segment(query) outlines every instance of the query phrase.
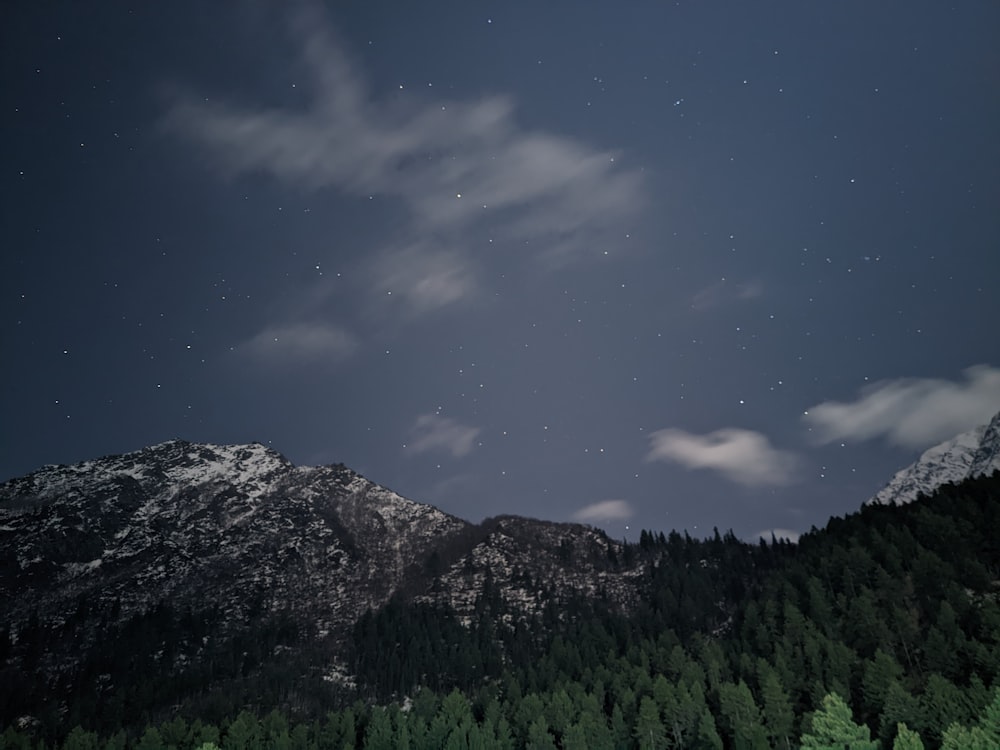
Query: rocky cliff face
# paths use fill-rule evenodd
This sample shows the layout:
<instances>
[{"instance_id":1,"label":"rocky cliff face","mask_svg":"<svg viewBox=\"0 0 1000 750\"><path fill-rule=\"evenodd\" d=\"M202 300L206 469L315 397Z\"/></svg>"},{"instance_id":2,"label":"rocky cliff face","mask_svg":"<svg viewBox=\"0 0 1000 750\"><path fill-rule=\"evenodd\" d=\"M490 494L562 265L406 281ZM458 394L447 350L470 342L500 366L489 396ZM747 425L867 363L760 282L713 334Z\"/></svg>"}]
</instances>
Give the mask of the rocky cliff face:
<instances>
[{"instance_id":1,"label":"rocky cliff face","mask_svg":"<svg viewBox=\"0 0 1000 750\"><path fill-rule=\"evenodd\" d=\"M201 659L212 644L270 617L293 623L302 642L327 643L328 669L343 670L341 645L360 615L385 603L394 594L446 605L468 618L487 577L512 617L529 617L547 603L576 595L601 595L623 610L635 603L637 573L614 564L621 546L591 527L511 518L494 519L477 526L401 496L341 466L296 467L279 454L260 444L229 446L194 444L177 440L124 455L106 457L72 466L49 466L0 486L0 621L11 642L7 666L17 673L27 662L21 647L40 633L50 634L36 667L53 678L72 673L113 629L166 605L192 622L205 622L209 611L212 626L201 638L179 638L180 664Z\"/></svg>"},{"instance_id":2,"label":"rocky cliff face","mask_svg":"<svg viewBox=\"0 0 1000 750\"><path fill-rule=\"evenodd\" d=\"M1000 467L1000 412L989 422L926 450L916 462L896 473L886 486L870 499L868 503L901 504L912 502L921 494L929 495L941 485L991 473Z\"/></svg>"},{"instance_id":3,"label":"rocky cliff face","mask_svg":"<svg viewBox=\"0 0 1000 750\"><path fill-rule=\"evenodd\" d=\"M260 613L286 613L293 616L305 637L320 637L343 630L368 608L380 606L400 584L408 567L422 562L437 543L470 525L429 506L409 501L341 466L297 467L262 445L216 446L173 441L127 455L104 458L72 466L51 466L0 486L0 550L4 572L0 578L0 610L14 640L32 617L36 627L58 628L84 608L95 622L123 622L164 602L176 610L200 611L210 607L221 613L219 632L232 632ZM102 629L84 628L83 652ZM52 659L65 665L67 654L53 654Z\"/></svg>"}]
</instances>

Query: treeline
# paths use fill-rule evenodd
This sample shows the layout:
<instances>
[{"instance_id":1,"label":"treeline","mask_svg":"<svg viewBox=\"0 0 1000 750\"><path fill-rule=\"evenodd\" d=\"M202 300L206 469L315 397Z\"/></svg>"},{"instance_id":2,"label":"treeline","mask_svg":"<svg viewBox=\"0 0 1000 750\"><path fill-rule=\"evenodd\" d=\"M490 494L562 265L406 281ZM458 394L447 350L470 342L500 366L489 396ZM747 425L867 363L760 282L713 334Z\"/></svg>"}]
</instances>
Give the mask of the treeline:
<instances>
[{"instance_id":1,"label":"treeline","mask_svg":"<svg viewBox=\"0 0 1000 750\"><path fill-rule=\"evenodd\" d=\"M180 717L158 725L147 726L136 738L122 730L106 738L77 726L53 750L442 750L602 750L676 748L719 750L726 748L811 748L861 750L922 750L926 747L918 733L899 722L891 745L872 738L869 727L855 722L845 701L835 693L825 696L819 709L811 715L798 741L770 736L767 728L753 717L752 701L743 684L726 688L721 724L704 708L687 731L676 721L690 706L684 708L673 701L676 695L658 681L650 694L640 695L630 723L617 705L609 719L594 694L576 689L499 699L495 690L483 689L471 698L456 690L442 696L424 688L402 704L383 706L359 703L347 709L329 713L323 721L293 723L276 709L261 718L245 710L220 728L197 720L190 724ZM1000 745L1000 693L999 689L971 727L953 721L939 737L942 750L996 750ZM1 750L50 750L46 742L34 740L29 733L9 728L0 736Z\"/></svg>"},{"instance_id":2,"label":"treeline","mask_svg":"<svg viewBox=\"0 0 1000 750\"><path fill-rule=\"evenodd\" d=\"M354 629L351 668L357 679L349 705L329 713L302 691L329 684L318 677L289 693L283 676L244 663L230 693L213 689L204 702L188 699L171 721L124 716L118 725L67 712L80 727L66 738L51 728L5 734L4 746L30 736L53 747L86 740L86 747L190 748L209 742L227 748L273 747L303 750L352 747L767 748L821 747L841 741L822 732L840 730L851 748L890 747L998 748L1000 643L1000 473L939 490L938 494L903 507L871 506L803 536L797 545L781 542L746 544L729 534L703 539L643 532L638 543L626 546L618 563L641 576L642 606L626 617L597 598L549 606L528 621L507 609L496 585L487 577L471 618L460 623L455 613L427 603L396 600L361 618ZM278 629L265 645L281 644Z\"/></svg>"},{"instance_id":3,"label":"treeline","mask_svg":"<svg viewBox=\"0 0 1000 750\"><path fill-rule=\"evenodd\" d=\"M807 716L832 692L845 697L857 717L888 748L902 722L935 748L952 722L969 725L984 707L1000 672L1000 474L945 488L932 497L904 507L871 506L804 536L796 546L779 541L748 546L729 534L699 541L675 532L667 535L646 532L624 552L647 571L642 606L630 617L619 617L599 601L587 600L545 610L530 624L517 621L487 579L472 622L462 628L448 612L430 613L426 605L407 605L397 601L361 620L355 632L356 671L364 699L384 703L409 694L419 685L470 690L490 679L511 687L505 695L546 695L572 687L596 698L610 727L617 707L624 727L634 728L642 701L659 685L661 716L675 747L686 747L707 710L728 746L771 746L790 747L802 733Z\"/></svg>"}]
</instances>

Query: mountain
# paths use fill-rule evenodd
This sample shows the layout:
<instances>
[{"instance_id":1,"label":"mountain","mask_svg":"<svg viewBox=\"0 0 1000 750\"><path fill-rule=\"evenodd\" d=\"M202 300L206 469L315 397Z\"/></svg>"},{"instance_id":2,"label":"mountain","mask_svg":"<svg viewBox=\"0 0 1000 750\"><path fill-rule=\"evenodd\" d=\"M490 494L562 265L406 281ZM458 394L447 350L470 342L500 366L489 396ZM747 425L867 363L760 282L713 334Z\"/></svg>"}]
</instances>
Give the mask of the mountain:
<instances>
[{"instance_id":1,"label":"mountain","mask_svg":"<svg viewBox=\"0 0 1000 750\"><path fill-rule=\"evenodd\" d=\"M921 495L930 495L940 486L949 482L956 483L968 478L985 475L1000 467L1000 411L987 423L928 449L912 464L896 473L886 486L870 499L868 503L899 505L911 502Z\"/></svg>"},{"instance_id":2,"label":"mountain","mask_svg":"<svg viewBox=\"0 0 1000 750\"><path fill-rule=\"evenodd\" d=\"M262 445L221 446L172 441L129 454L43 469L0 485L0 722L2 747L118 748L281 747L636 747L649 736L679 746L792 746L827 693L837 693L888 748L902 719L934 745L953 721L966 725L985 711L989 685L1000 685L1000 544L1000 473L942 486L933 495L899 507L878 502L803 535L798 543L747 544L730 533L702 539L644 531L636 544L613 541L594 528L504 516L475 525L402 497L342 466L299 467ZM989 465L997 455L994 424L984 431L969 466Z\"/></svg>"},{"instance_id":3,"label":"mountain","mask_svg":"<svg viewBox=\"0 0 1000 750\"><path fill-rule=\"evenodd\" d=\"M13 646L8 668L16 674L30 668L41 675L40 693L110 689L116 656L105 652L107 644L142 631L142 649L159 656L146 665L165 674L181 674L197 663L231 676L273 662L277 653L286 664L298 658L328 683L350 682L347 647L354 625L366 611L379 608L395 595L453 611L460 621L470 622L485 585L510 620L532 618L548 605L576 597L602 597L611 608L625 611L636 603L636 571L615 565L623 546L592 527L501 517L475 525L399 495L342 466L298 467L262 444L217 446L175 440L131 453L65 466L50 466L0 485L0 622ZM243 645L251 632L269 646L269 653L246 654Z\"/></svg>"}]
</instances>

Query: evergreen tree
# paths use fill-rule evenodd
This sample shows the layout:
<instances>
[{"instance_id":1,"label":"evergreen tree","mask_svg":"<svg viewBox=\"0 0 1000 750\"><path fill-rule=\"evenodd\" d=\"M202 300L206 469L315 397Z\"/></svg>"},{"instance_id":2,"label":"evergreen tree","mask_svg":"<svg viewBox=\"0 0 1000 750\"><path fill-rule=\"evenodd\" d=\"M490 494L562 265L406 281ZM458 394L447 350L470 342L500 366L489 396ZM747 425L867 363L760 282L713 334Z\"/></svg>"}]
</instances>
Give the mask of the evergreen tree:
<instances>
[{"instance_id":1,"label":"evergreen tree","mask_svg":"<svg viewBox=\"0 0 1000 750\"><path fill-rule=\"evenodd\" d=\"M165 750L165 746L160 732L156 727L150 726L144 732L136 745L136 750Z\"/></svg>"},{"instance_id":2,"label":"evergreen tree","mask_svg":"<svg viewBox=\"0 0 1000 750\"><path fill-rule=\"evenodd\" d=\"M127 743L127 736L123 729L110 736L103 746L103 750L125 750ZM20 750L15 747L11 747L10 750ZM23 750L29 750L26 746Z\"/></svg>"},{"instance_id":3,"label":"evergreen tree","mask_svg":"<svg viewBox=\"0 0 1000 750\"><path fill-rule=\"evenodd\" d=\"M407 713L402 711L395 705L391 714L393 734L393 747L397 750L411 750L411 742L408 717Z\"/></svg>"},{"instance_id":4,"label":"evergreen tree","mask_svg":"<svg viewBox=\"0 0 1000 750\"><path fill-rule=\"evenodd\" d=\"M618 750L624 750L632 747L632 736L620 705L615 703L612 710L610 724L613 746Z\"/></svg>"},{"instance_id":5,"label":"evergreen tree","mask_svg":"<svg viewBox=\"0 0 1000 750\"><path fill-rule=\"evenodd\" d=\"M546 720L550 729L557 738L561 737L566 728L575 718L574 706L565 689L560 688L549 695L544 712Z\"/></svg>"},{"instance_id":6,"label":"evergreen tree","mask_svg":"<svg viewBox=\"0 0 1000 750\"><path fill-rule=\"evenodd\" d=\"M396 745L392 725L387 711L381 707L373 707L370 713L369 720L364 733L363 750L393 750Z\"/></svg>"},{"instance_id":7,"label":"evergreen tree","mask_svg":"<svg viewBox=\"0 0 1000 750\"><path fill-rule=\"evenodd\" d=\"M634 730L634 736L641 750L654 750L665 747L667 734L659 715L659 711L653 698L649 696L643 696L640 702L638 715Z\"/></svg>"},{"instance_id":8,"label":"evergreen tree","mask_svg":"<svg viewBox=\"0 0 1000 750\"><path fill-rule=\"evenodd\" d=\"M822 708L813 715L810 732L803 734L801 740L801 747L819 750L878 750L879 742L871 740L869 727L854 724L850 709L841 697L834 692L824 697Z\"/></svg>"},{"instance_id":9,"label":"evergreen tree","mask_svg":"<svg viewBox=\"0 0 1000 750\"><path fill-rule=\"evenodd\" d=\"M70 731L62 745L63 750L98 750L98 737L95 733L84 731L81 726L76 726ZM6 731L3 737L6 740Z\"/></svg>"},{"instance_id":10,"label":"evergreen tree","mask_svg":"<svg viewBox=\"0 0 1000 750\"><path fill-rule=\"evenodd\" d=\"M574 723L567 727L562 739L561 746L561 750L590 750L586 734L580 723Z\"/></svg>"},{"instance_id":11,"label":"evergreen tree","mask_svg":"<svg viewBox=\"0 0 1000 750\"><path fill-rule=\"evenodd\" d=\"M189 727L183 717L178 716L171 720L160 725L160 732L164 746L169 750L186 750L190 743Z\"/></svg>"},{"instance_id":12,"label":"evergreen tree","mask_svg":"<svg viewBox=\"0 0 1000 750\"><path fill-rule=\"evenodd\" d=\"M738 684L723 683L719 692L720 710L728 726L729 733L733 740L733 746L738 750L765 750L768 746L765 730L761 722L760 710L755 701L749 688L741 679Z\"/></svg>"},{"instance_id":13,"label":"evergreen tree","mask_svg":"<svg viewBox=\"0 0 1000 750\"><path fill-rule=\"evenodd\" d=\"M292 731L290 736L291 740L291 750L316 750L315 742L310 746L309 726L302 724L296 724Z\"/></svg>"},{"instance_id":14,"label":"evergreen tree","mask_svg":"<svg viewBox=\"0 0 1000 750\"><path fill-rule=\"evenodd\" d=\"M877 715L885 705L890 686L901 679L903 675L903 669L891 655L877 648L872 659L868 660L865 665L862 681L862 691L866 713L870 715Z\"/></svg>"},{"instance_id":15,"label":"evergreen tree","mask_svg":"<svg viewBox=\"0 0 1000 750\"><path fill-rule=\"evenodd\" d=\"M220 737L218 728L213 724L204 724L201 719L195 719L189 726L188 734L191 747L197 748L206 743L210 743L215 745L219 744Z\"/></svg>"},{"instance_id":16,"label":"evergreen tree","mask_svg":"<svg viewBox=\"0 0 1000 750\"><path fill-rule=\"evenodd\" d=\"M584 742L584 747L590 750L615 750L611 731L608 726L604 714L599 710L582 712L575 726L579 728Z\"/></svg>"},{"instance_id":17,"label":"evergreen tree","mask_svg":"<svg viewBox=\"0 0 1000 750\"><path fill-rule=\"evenodd\" d=\"M693 750L723 750L723 743L722 739L718 733L714 718L710 712L706 709L702 714L699 721L697 735L692 746Z\"/></svg>"},{"instance_id":18,"label":"evergreen tree","mask_svg":"<svg viewBox=\"0 0 1000 750\"><path fill-rule=\"evenodd\" d=\"M942 750L997 750L1000 746L1000 687L993 691L993 699L983 710L975 727L967 728L958 722L954 722L946 728L942 736Z\"/></svg>"},{"instance_id":19,"label":"evergreen tree","mask_svg":"<svg viewBox=\"0 0 1000 750\"><path fill-rule=\"evenodd\" d=\"M919 701L913 696L897 681L893 681L889 685L880 717L879 734L884 746L887 746L895 731L896 726L901 723L916 729L923 727L923 723Z\"/></svg>"},{"instance_id":20,"label":"evergreen tree","mask_svg":"<svg viewBox=\"0 0 1000 750\"><path fill-rule=\"evenodd\" d=\"M0 736L0 747L4 750L32 750L32 744L30 738L26 735L21 733L12 726L8 726Z\"/></svg>"},{"instance_id":21,"label":"evergreen tree","mask_svg":"<svg viewBox=\"0 0 1000 750\"><path fill-rule=\"evenodd\" d=\"M1000 748L1000 686L993 690L992 700L986 705L981 714L978 726L989 740L993 743L994 747Z\"/></svg>"},{"instance_id":22,"label":"evergreen tree","mask_svg":"<svg viewBox=\"0 0 1000 750\"><path fill-rule=\"evenodd\" d=\"M961 690L947 678L935 673L929 676L924 692L920 699L920 727L924 729L932 736L941 736L952 723L967 724L970 715Z\"/></svg>"},{"instance_id":23,"label":"evergreen tree","mask_svg":"<svg viewBox=\"0 0 1000 750\"><path fill-rule=\"evenodd\" d=\"M556 750L556 746L552 736L549 732L544 717L540 716L532 722L528 729L525 746L526 750Z\"/></svg>"},{"instance_id":24,"label":"evergreen tree","mask_svg":"<svg viewBox=\"0 0 1000 750\"><path fill-rule=\"evenodd\" d=\"M764 662L759 664L760 678L760 688L763 705L764 723L772 747L783 747L790 750L790 744L794 715L788 695L783 687L776 671Z\"/></svg>"},{"instance_id":25,"label":"evergreen tree","mask_svg":"<svg viewBox=\"0 0 1000 750\"><path fill-rule=\"evenodd\" d=\"M905 723L901 723L897 725L897 733L891 750L924 750L924 746L919 734L914 731L909 729Z\"/></svg>"},{"instance_id":26,"label":"evergreen tree","mask_svg":"<svg viewBox=\"0 0 1000 750\"><path fill-rule=\"evenodd\" d=\"M941 750L997 750L998 746L994 743L977 727L969 729L956 722L947 727L942 736Z\"/></svg>"}]
</instances>

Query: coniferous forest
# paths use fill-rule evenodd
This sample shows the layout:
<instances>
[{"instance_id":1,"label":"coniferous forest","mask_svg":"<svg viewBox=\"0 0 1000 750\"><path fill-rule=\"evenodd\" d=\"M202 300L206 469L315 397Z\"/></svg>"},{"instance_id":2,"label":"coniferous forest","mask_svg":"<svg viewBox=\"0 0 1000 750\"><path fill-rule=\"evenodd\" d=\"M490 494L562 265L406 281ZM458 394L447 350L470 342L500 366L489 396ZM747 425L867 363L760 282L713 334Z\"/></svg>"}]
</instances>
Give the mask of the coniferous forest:
<instances>
[{"instance_id":1,"label":"coniferous forest","mask_svg":"<svg viewBox=\"0 0 1000 750\"><path fill-rule=\"evenodd\" d=\"M0 737L0 748L118 749L339 750L346 748L551 748L574 749L661 748L948 748L954 750L1000 749L1000 471L991 476L945 486L933 496L902 507L871 506L803 536L796 545L776 539L750 545L727 533L696 540L685 534L643 532L638 543L624 545L614 565L642 571L640 607L628 616L617 613L598 596L549 607L530 622L511 616L487 577L470 621L431 603L398 598L358 619L350 640L352 680L335 680L293 660L272 659L296 639L294 624L276 621L237 637L207 663L158 677L157 654L145 653L139 644L168 637L173 627L211 628L210 618L194 622L164 605L119 630L95 669L116 675L116 688L110 695L76 695L57 711L38 716L31 703L46 686L14 684L9 673L0 674L0 702L8 727ZM0 663L11 645L5 631L0 636ZM37 650L45 649L45 634L38 634Z\"/></svg>"}]
</instances>

